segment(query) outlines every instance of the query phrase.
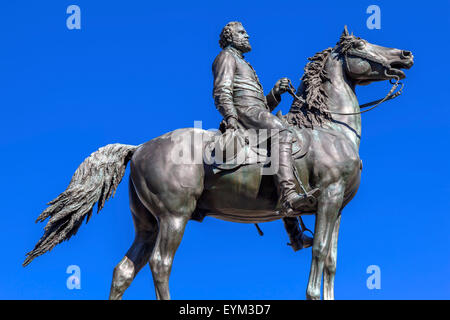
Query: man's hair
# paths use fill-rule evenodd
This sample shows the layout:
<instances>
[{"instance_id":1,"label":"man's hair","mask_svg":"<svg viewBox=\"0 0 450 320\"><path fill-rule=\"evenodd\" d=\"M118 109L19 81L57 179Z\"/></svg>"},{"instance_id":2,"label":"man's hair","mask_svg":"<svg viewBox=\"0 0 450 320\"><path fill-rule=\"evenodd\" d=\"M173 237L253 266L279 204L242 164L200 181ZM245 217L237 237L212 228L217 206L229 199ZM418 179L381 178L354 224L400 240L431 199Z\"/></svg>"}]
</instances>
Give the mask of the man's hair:
<instances>
[{"instance_id":1,"label":"man's hair","mask_svg":"<svg viewBox=\"0 0 450 320\"><path fill-rule=\"evenodd\" d=\"M232 44L233 38L232 40L233 27L237 26L238 25L242 25L242 23L237 21L233 21L226 24L224 28L222 30L220 35L219 44L222 49L226 47L231 44Z\"/></svg>"}]
</instances>

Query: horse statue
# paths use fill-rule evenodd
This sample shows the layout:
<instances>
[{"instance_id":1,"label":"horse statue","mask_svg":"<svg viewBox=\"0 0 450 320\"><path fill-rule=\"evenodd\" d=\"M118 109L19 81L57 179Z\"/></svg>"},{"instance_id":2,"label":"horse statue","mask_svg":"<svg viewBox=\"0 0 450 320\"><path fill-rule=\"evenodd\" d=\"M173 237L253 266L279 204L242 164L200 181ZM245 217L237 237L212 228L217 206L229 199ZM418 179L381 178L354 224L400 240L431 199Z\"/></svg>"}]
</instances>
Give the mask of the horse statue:
<instances>
[{"instance_id":1,"label":"horse statue","mask_svg":"<svg viewBox=\"0 0 450 320\"><path fill-rule=\"evenodd\" d=\"M197 128L183 128L165 134L138 146L111 143L91 154L76 170L67 189L49 204L36 220L41 222L49 218L43 235L32 251L27 254L24 265L76 234L84 219L88 221L97 202L97 211L101 210L106 202L115 192L124 175L129 161L131 169L129 186L130 206L136 233L134 241L125 256L114 269L109 299L120 299L139 271L148 261L152 272L157 299L170 299L169 278L175 253L182 239L187 222L209 216L228 221L244 223L261 223L281 219L274 182L270 176L260 174L261 166L257 163L243 165L231 170L216 171L214 165L193 159L181 163L173 160L173 154L186 149L202 155L206 142L211 140L215 133ZM379 104L398 95L394 89L405 75L401 69L410 69L413 64L413 56L410 51L384 47L372 44L349 33L346 26L336 45L315 54L306 65L300 86L293 94L295 98L289 112L281 117L291 125L302 146L302 155L294 160L299 179L306 190L319 188L321 193L313 207L307 206L294 216L314 214L316 218L312 248L312 261L306 293L307 299L321 299L321 279L323 278L323 299L334 299L334 283L336 270L338 235L342 210L355 195L359 187L362 164L359 155L361 132L361 110L354 87L384 80L395 81L393 89L384 98L365 106Z\"/></svg>"}]
</instances>

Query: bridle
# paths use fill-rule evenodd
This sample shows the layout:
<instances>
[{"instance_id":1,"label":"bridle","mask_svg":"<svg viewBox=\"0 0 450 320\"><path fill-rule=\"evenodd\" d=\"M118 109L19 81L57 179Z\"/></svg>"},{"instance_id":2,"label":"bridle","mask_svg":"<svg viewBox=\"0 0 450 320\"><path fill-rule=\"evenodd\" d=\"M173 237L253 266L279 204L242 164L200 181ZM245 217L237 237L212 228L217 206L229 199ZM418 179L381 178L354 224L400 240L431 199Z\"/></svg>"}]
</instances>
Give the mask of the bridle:
<instances>
[{"instance_id":1,"label":"bridle","mask_svg":"<svg viewBox=\"0 0 450 320\"><path fill-rule=\"evenodd\" d=\"M344 115L357 115L373 110L384 102L395 98L399 96L402 92L404 85L400 80L400 78L396 75L388 75L387 71L391 66L383 61L381 61L376 59L364 53L355 51L350 49L345 51L345 63L347 63L348 55L356 56L357 57L368 60L381 65L385 68L384 72L386 77L392 77L389 81L392 85L392 87L385 97L359 106L361 110L365 108L372 107L363 111L351 113L336 112L326 109L322 110L331 114ZM289 87L288 92L292 95L294 99L299 100L304 100L295 94L296 90L289 79ZM392 82L395 78L396 82ZM396 92L399 85L400 87Z\"/></svg>"}]
</instances>

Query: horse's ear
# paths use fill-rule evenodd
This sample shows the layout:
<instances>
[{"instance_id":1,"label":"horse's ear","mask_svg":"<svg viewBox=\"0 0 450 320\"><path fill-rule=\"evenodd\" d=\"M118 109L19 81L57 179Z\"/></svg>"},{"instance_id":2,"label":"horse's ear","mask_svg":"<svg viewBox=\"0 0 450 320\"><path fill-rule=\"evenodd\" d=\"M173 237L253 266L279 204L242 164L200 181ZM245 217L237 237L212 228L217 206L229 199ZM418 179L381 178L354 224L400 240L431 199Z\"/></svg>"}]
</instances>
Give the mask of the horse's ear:
<instances>
[{"instance_id":1,"label":"horse's ear","mask_svg":"<svg viewBox=\"0 0 450 320\"><path fill-rule=\"evenodd\" d=\"M347 25L345 25L344 28L344 30L342 34L344 36L349 36L349 31L348 33Z\"/></svg>"}]
</instances>

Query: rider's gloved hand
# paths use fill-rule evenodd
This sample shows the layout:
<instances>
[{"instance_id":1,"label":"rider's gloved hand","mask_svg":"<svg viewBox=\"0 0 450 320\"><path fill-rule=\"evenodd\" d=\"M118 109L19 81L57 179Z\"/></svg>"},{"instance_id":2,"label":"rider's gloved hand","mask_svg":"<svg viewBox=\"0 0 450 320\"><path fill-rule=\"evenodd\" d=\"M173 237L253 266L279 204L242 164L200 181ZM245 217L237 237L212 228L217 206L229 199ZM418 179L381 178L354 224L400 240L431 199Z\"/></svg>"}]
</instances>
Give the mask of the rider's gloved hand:
<instances>
[{"instance_id":1,"label":"rider's gloved hand","mask_svg":"<svg viewBox=\"0 0 450 320\"><path fill-rule=\"evenodd\" d=\"M234 129L234 130L238 129L237 119L233 117L229 117L227 120L226 129Z\"/></svg>"},{"instance_id":2,"label":"rider's gloved hand","mask_svg":"<svg viewBox=\"0 0 450 320\"><path fill-rule=\"evenodd\" d=\"M276 95L280 95L288 91L290 86L290 80L287 78L280 78L276 83L273 89L273 93Z\"/></svg>"}]
</instances>

